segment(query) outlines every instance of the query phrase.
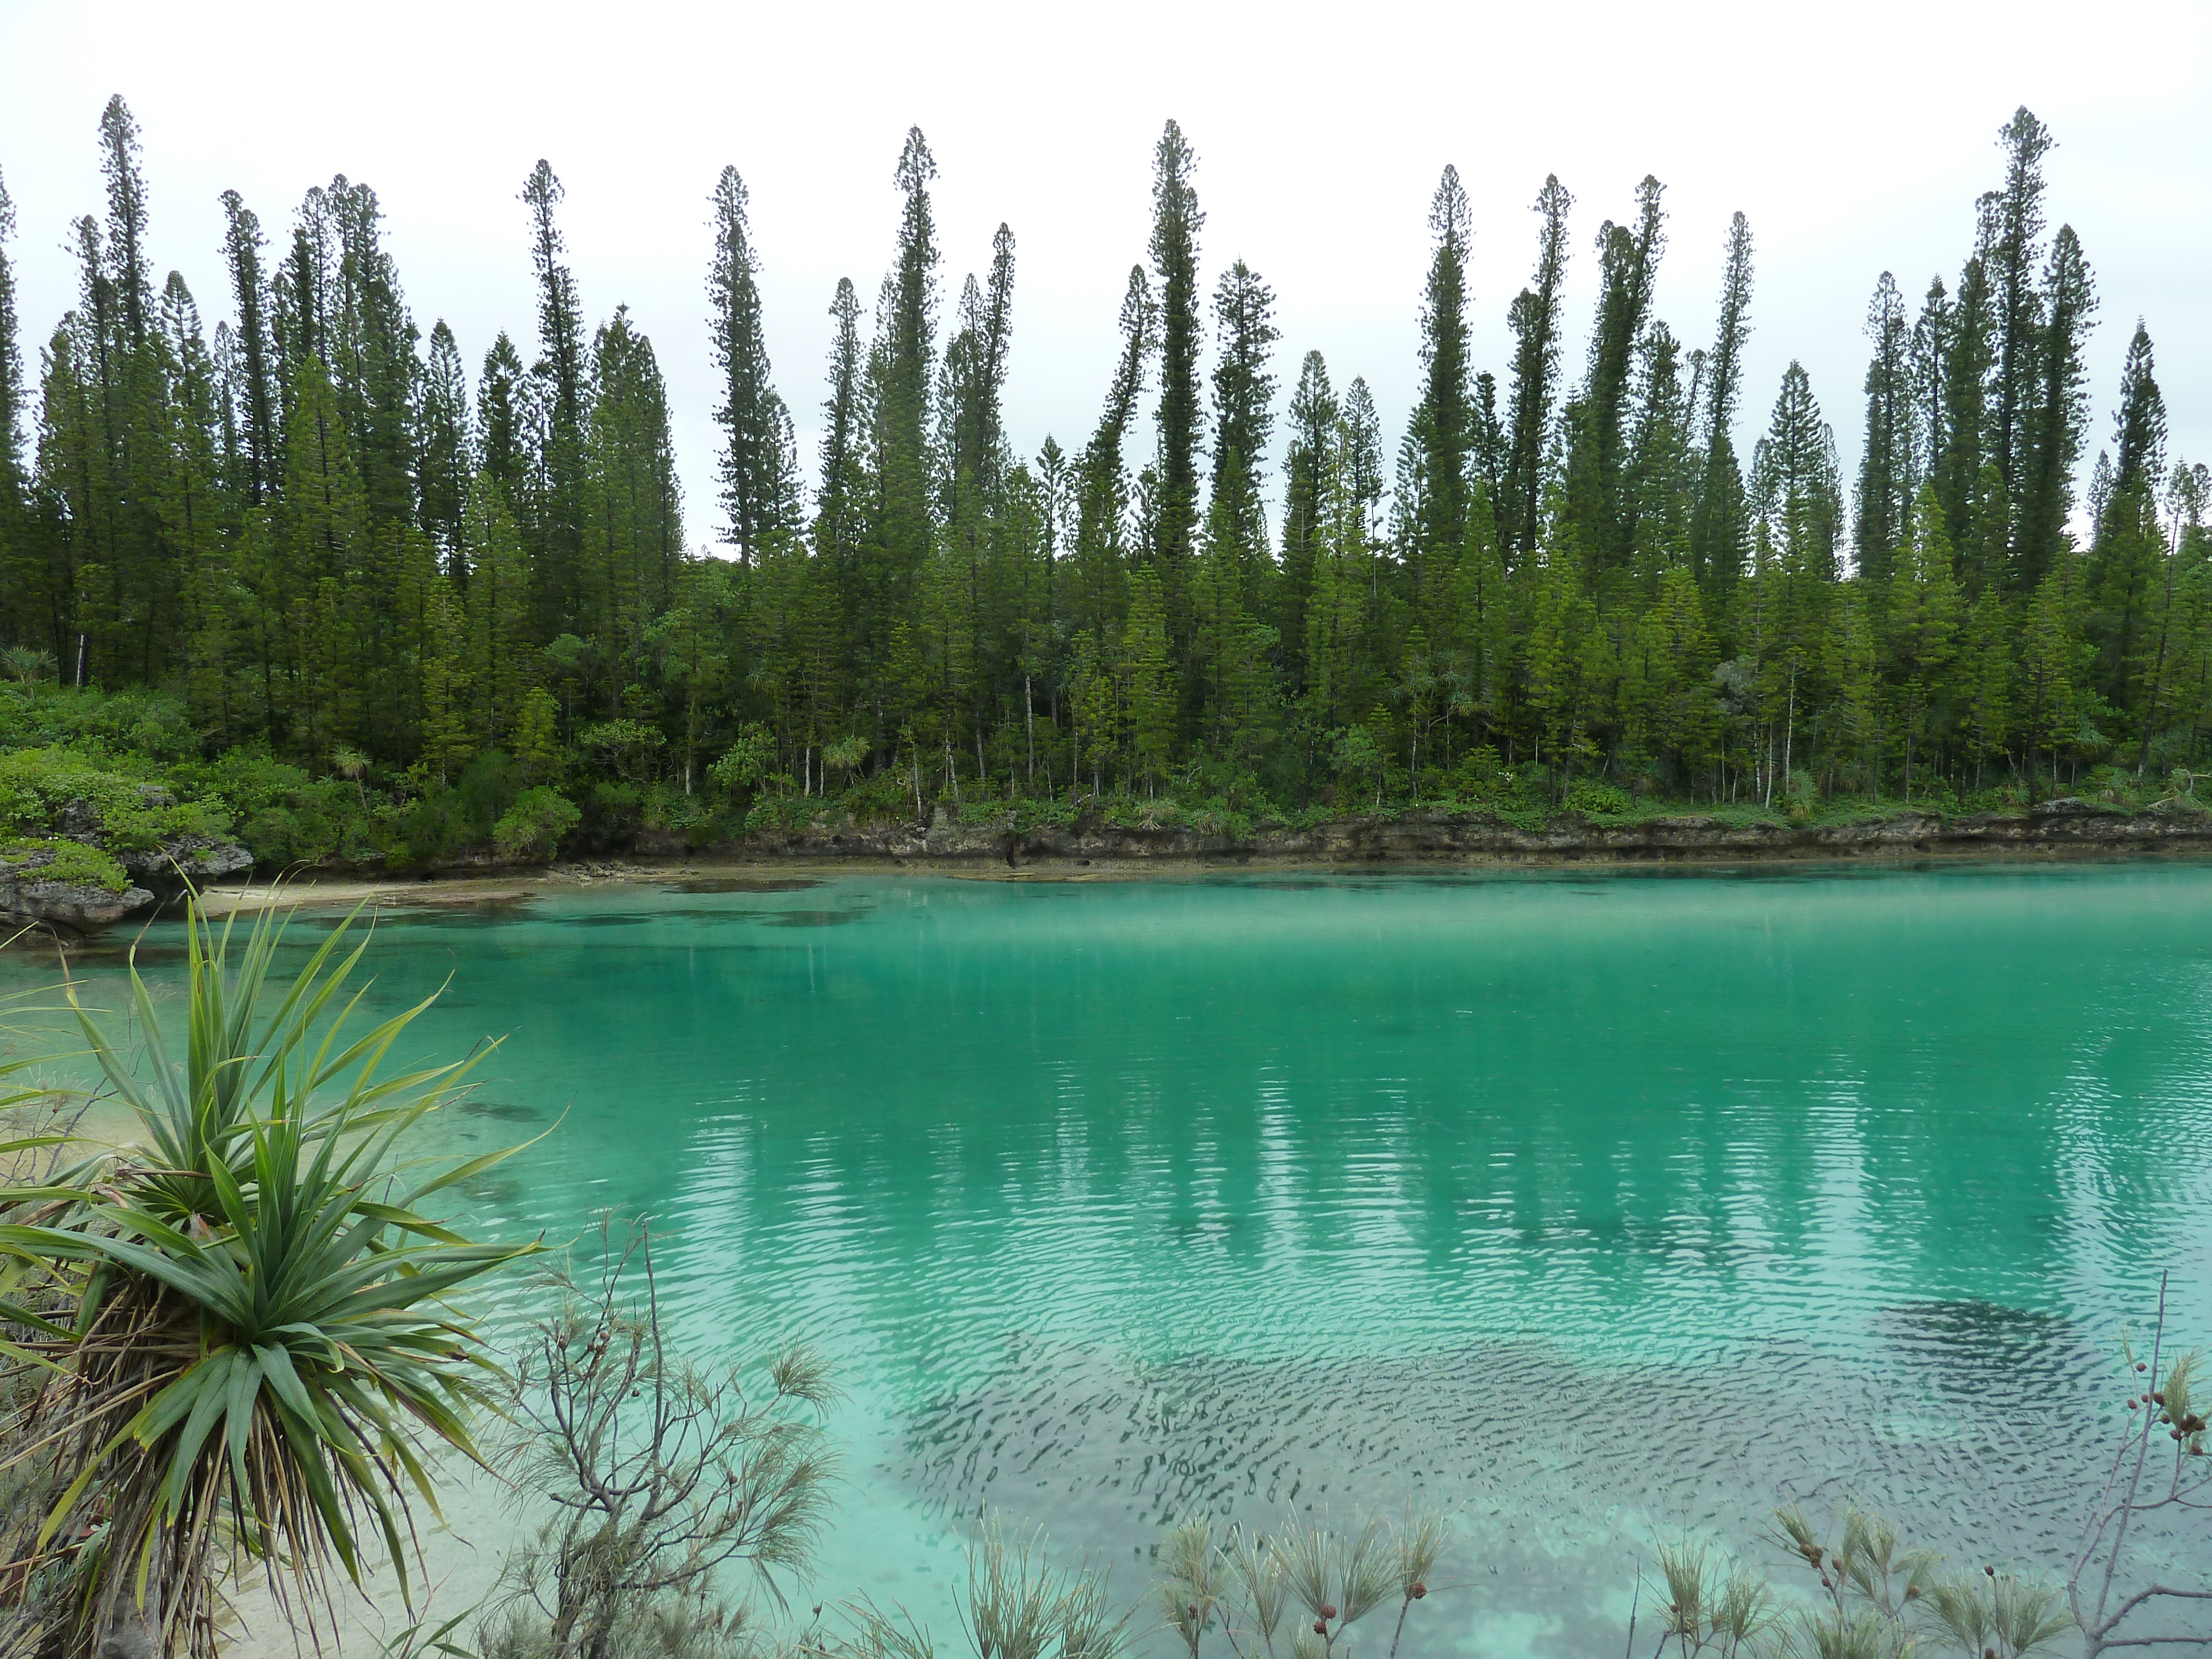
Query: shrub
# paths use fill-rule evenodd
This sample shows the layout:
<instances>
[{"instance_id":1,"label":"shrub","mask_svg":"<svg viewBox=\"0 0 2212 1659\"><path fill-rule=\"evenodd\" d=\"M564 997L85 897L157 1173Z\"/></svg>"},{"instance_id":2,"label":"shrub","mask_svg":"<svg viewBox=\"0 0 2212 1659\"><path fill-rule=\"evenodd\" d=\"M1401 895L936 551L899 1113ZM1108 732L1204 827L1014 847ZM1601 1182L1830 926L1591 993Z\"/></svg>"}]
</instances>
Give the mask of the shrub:
<instances>
[{"instance_id":1,"label":"shrub","mask_svg":"<svg viewBox=\"0 0 2212 1659\"><path fill-rule=\"evenodd\" d=\"M1595 818L1608 818L1624 817L1632 810L1632 803L1626 792L1614 786L1594 780L1584 780L1571 785L1566 792L1564 804L1566 809Z\"/></svg>"},{"instance_id":2,"label":"shrub","mask_svg":"<svg viewBox=\"0 0 2212 1659\"><path fill-rule=\"evenodd\" d=\"M472 839L489 839L498 821L512 808L527 784L519 764L501 750L489 750L475 757L452 786L456 813Z\"/></svg>"},{"instance_id":3,"label":"shrub","mask_svg":"<svg viewBox=\"0 0 2212 1659\"><path fill-rule=\"evenodd\" d=\"M94 688L48 687L44 689L0 687L0 750L64 745L83 750L91 757L130 754L163 763L190 759L199 751L199 738L181 701L162 693L143 690L108 692Z\"/></svg>"},{"instance_id":4,"label":"shrub","mask_svg":"<svg viewBox=\"0 0 2212 1659\"><path fill-rule=\"evenodd\" d=\"M314 778L301 768L257 750L234 748L213 759L178 766L170 772L181 792L221 804L234 819L236 836L265 868L278 868L336 857L364 861L378 857L373 823L358 787L336 777Z\"/></svg>"},{"instance_id":5,"label":"shrub","mask_svg":"<svg viewBox=\"0 0 2212 1659\"><path fill-rule=\"evenodd\" d=\"M581 814L577 806L551 787L541 786L525 791L494 828L494 840L501 854L509 858L550 859L556 852L561 837L580 823Z\"/></svg>"},{"instance_id":6,"label":"shrub","mask_svg":"<svg viewBox=\"0 0 2212 1659\"><path fill-rule=\"evenodd\" d=\"M69 839L15 838L0 840L0 877L33 880L49 880L99 888L112 893L124 892L130 884L123 866L107 853Z\"/></svg>"},{"instance_id":7,"label":"shrub","mask_svg":"<svg viewBox=\"0 0 2212 1659\"><path fill-rule=\"evenodd\" d=\"M719 788L732 793L756 787L766 776L775 760L774 741L766 726L755 722L747 726L729 749L708 769L708 776Z\"/></svg>"},{"instance_id":8,"label":"shrub","mask_svg":"<svg viewBox=\"0 0 2212 1659\"><path fill-rule=\"evenodd\" d=\"M106 769L64 749L48 747L0 754L0 830L30 836L54 830L71 803L82 801L91 820L86 827L125 850L149 850L171 837L219 836L229 827L220 801L176 802L168 792L116 770Z\"/></svg>"},{"instance_id":9,"label":"shrub","mask_svg":"<svg viewBox=\"0 0 2212 1659\"><path fill-rule=\"evenodd\" d=\"M655 1292L648 1233L641 1222L622 1243L602 1222L595 1280L556 1271L551 1308L533 1321L514 1366L507 1461L531 1490L551 1500L548 1522L507 1559L502 1577L506 1606L484 1627L478 1646L491 1659L609 1659L651 1652L706 1656L737 1651L745 1610L718 1601L723 1569L740 1566L779 1600L778 1576L803 1572L826 1520L833 1457L820 1418L837 1395L819 1360L805 1348L787 1349L758 1367L706 1369L668 1351Z\"/></svg>"}]
</instances>

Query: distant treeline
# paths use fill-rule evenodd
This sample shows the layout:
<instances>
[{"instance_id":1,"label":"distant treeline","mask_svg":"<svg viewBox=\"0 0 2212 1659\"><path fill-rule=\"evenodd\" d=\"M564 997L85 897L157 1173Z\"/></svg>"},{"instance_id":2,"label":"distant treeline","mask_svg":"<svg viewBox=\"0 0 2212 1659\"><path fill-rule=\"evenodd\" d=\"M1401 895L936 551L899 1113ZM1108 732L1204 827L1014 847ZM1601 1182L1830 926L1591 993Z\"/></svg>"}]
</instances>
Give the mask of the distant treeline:
<instances>
[{"instance_id":1,"label":"distant treeline","mask_svg":"<svg viewBox=\"0 0 2212 1659\"><path fill-rule=\"evenodd\" d=\"M2076 500L2090 414L2083 357L2098 300L2073 229L2046 226L2044 125L2023 108L2000 131L2002 168L1954 281L1935 277L1917 305L1887 271L1873 287L1862 463L1850 479L1803 369L1792 362L1745 462L1735 435L1753 303L1753 235L1741 214L1726 229L1717 320L1693 346L1652 313L1668 225L1656 179L1595 239L1600 295L1583 364L1564 362L1570 193L1545 180L1534 275L1508 307L1513 354L1496 374L1470 358L1468 198L1447 166L1432 199L1416 410L1393 447L1363 380L1279 351L1274 291L1240 259L1203 281L1197 155L1173 121L1155 149L1150 243L1130 271L1099 422L1080 442L1015 454L1000 420L1015 317L1015 239L1005 226L950 306L921 131L898 157L896 253L870 308L841 280L811 494L763 345L757 249L738 171L720 173L706 285L720 387L721 559L689 553L655 349L622 307L592 329L558 228L562 186L541 161L521 191L539 302L531 348L501 332L472 377L443 320L417 330L368 186L341 177L309 191L280 240L234 191L221 198L229 284L212 338L181 276L154 276L137 127L118 97L99 122L106 210L73 222L82 295L25 367L0 204L0 636L16 678L180 696L204 745L435 786L495 750L545 776L618 782L635 811L704 791L866 788L890 801L1099 790L1307 805L1356 787L1359 797L1470 794L1510 769L1680 797L1806 805L1821 795L2049 791L2052 769L2191 766L2212 705L2212 594L2204 467L2170 466L2149 334L2136 325L2112 437ZM1127 434L1148 401L1158 446L1132 465ZM1261 471L1283 421L1282 475Z\"/></svg>"}]
</instances>

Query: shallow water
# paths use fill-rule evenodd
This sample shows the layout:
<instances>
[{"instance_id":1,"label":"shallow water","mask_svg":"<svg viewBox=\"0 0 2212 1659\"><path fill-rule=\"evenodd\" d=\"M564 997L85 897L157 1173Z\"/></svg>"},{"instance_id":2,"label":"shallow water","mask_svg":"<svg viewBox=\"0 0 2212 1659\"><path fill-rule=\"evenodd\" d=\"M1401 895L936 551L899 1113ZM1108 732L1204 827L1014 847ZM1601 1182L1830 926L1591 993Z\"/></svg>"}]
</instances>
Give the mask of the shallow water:
<instances>
[{"instance_id":1,"label":"shallow water","mask_svg":"<svg viewBox=\"0 0 2212 1659\"><path fill-rule=\"evenodd\" d=\"M1162 1522L1202 1507L1249 1521L1433 1502L1461 1516L1452 1590L1421 1607L1407 1651L1616 1653L1638 1560L1686 1526L1777 1565L1753 1533L1776 1501L1875 1504L1972 1564L2061 1565L2119 1400L2116 1341L2172 1267L2177 1328L2212 1339L2212 867L2158 863L2061 868L1244 878L1054 885L888 878L622 889L480 912L413 911L374 943L380 1007L453 986L422 1027L443 1048L504 1036L440 1136L467 1152L559 1128L466 1194L481 1229L573 1237L592 1211L652 1214L672 1321L695 1353L735 1359L793 1336L826 1349L851 1397L835 1417L848 1475L821 1588L899 1601L948 1626L961 1523L987 1506L1109 1559L1131 1595Z\"/></svg>"}]
</instances>

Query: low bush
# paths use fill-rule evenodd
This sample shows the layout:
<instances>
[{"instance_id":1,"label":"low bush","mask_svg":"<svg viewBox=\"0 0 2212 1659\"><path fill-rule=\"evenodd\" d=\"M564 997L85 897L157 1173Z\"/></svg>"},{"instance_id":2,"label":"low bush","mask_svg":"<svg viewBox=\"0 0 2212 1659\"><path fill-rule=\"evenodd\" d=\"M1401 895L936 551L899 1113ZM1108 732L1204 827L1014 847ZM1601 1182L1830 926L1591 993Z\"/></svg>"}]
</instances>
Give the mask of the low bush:
<instances>
[{"instance_id":1,"label":"low bush","mask_svg":"<svg viewBox=\"0 0 2212 1659\"><path fill-rule=\"evenodd\" d=\"M0 687L0 750L68 746L106 759L134 755L158 763L184 761L198 757L202 744L182 700L151 690L110 692L94 688L42 687Z\"/></svg>"},{"instance_id":2,"label":"low bush","mask_svg":"<svg viewBox=\"0 0 2212 1659\"><path fill-rule=\"evenodd\" d=\"M228 829L228 816L217 800L178 802L169 791L137 776L98 766L67 750L48 747L0 753L0 831L33 836L52 832L97 834L115 849L148 851L173 837L220 836ZM64 818L77 803L83 822L64 825Z\"/></svg>"},{"instance_id":3,"label":"low bush","mask_svg":"<svg viewBox=\"0 0 2212 1659\"><path fill-rule=\"evenodd\" d=\"M1566 809L1598 820L1623 818L1630 815L1635 805L1626 791L1600 781L1583 780L1568 786L1563 804Z\"/></svg>"},{"instance_id":4,"label":"low bush","mask_svg":"<svg viewBox=\"0 0 2212 1659\"><path fill-rule=\"evenodd\" d=\"M112 893L122 893L131 884L124 867L109 854L69 839L0 838L0 879L50 881L99 888Z\"/></svg>"},{"instance_id":5,"label":"low bush","mask_svg":"<svg viewBox=\"0 0 2212 1659\"><path fill-rule=\"evenodd\" d=\"M578 826L583 816L578 807L550 787L540 786L524 792L494 828L494 842L506 857L523 859L550 859L556 853L561 838Z\"/></svg>"}]
</instances>

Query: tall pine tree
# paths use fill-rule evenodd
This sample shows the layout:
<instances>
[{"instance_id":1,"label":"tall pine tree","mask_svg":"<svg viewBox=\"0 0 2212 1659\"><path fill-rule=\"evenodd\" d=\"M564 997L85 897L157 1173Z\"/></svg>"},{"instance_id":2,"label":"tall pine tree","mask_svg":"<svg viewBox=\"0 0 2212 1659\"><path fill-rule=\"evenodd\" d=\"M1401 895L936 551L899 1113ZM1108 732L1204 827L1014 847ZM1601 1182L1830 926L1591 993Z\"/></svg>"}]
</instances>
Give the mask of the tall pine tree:
<instances>
[{"instance_id":1,"label":"tall pine tree","mask_svg":"<svg viewBox=\"0 0 2212 1659\"><path fill-rule=\"evenodd\" d=\"M1542 220L1534 283L1516 295L1509 310L1509 324L1516 340L1507 424L1507 453L1498 503L1500 536L1508 558L1524 556L1536 549L1542 525L1543 501L1559 362L1562 295L1566 266L1566 220L1573 198L1554 175L1549 176L1533 208Z\"/></svg>"},{"instance_id":2,"label":"tall pine tree","mask_svg":"<svg viewBox=\"0 0 2212 1659\"><path fill-rule=\"evenodd\" d=\"M1891 558L1909 531L1913 502L1917 492L1910 331L1903 295L1892 273L1883 272L1868 313L1867 332L1874 345L1865 375L1866 422L1857 491L1855 543L1859 574L1886 580Z\"/></svg>"},{"instance_id":3,"label":"tall pine tree","mask_svg":"<svg viewBox=\"0 0 2212 1659\"><path fill-rule=\"evenodd\" d=\"M796 512L796 460L789 447L790 415L771 383L748 214L748 191L735 167L723 168L713 198L715 249L708 283L711 353L720 378L721 399L714 414L723 432L720 476L729 538L743 563L756 557L765 538L788 529Z\"/></svg>"},{"instance_id":4,"label":"tall pine tree","mask_svg":"<svg viewBox=\"0 0 2212 1659\"><path fill-rule=\"evenodd\" d=\"M1417 478L1418 521L1413 527L1415 550L1419 559L1456 553L1466 540L1472 451L1475 438L1468 319L1467 265L1472 237L1470 205L1455 167L1445 167L1431 205L1429 226L1435 244L1424 290L1420 321L1421 392L1412 421Z\"/></svg>"},{"instance_id":5,"label":"tall pine tree","mask_svg":"<svg viewBox=\"0 0 2212 1659\"><path fill-rule=\"evenodd\" d=\"M1691 561L1701 583L1716 591L1723 590L1741 570L1746 522L1742 477L1733 447L1731 428L1741 386L1741 353L1750 334L1749 307L1752 288L1752 240L1746 216L1740 211L1732 216L1714 346L1705 360L1701 419L1703 453L1690 541Z\"/></svg>"},{"instance_id":6,"label":"tall pine tree","mask_svg":"<svg viewBox=\"0 0 2212 1659\"><path fill-rule=\"evenodd\" d=\"M1176 121L1169 120L1156 147L1151 255L1158 285L1161 386L1157 413L1158 493L1154 539L1166 566L1164 585L1172 629L1179 613L1182 570L1194 550L1199 509L1199 461L1201 441L1200 319L1198 284L1199 237L1205 221L1192 180L1197 159Z\"/></svg>"}]
</instances>

